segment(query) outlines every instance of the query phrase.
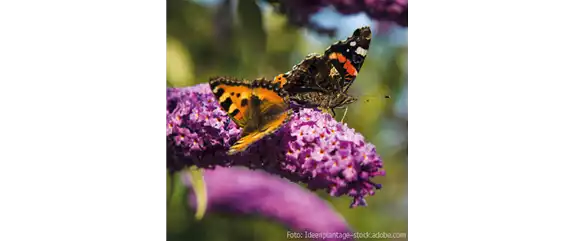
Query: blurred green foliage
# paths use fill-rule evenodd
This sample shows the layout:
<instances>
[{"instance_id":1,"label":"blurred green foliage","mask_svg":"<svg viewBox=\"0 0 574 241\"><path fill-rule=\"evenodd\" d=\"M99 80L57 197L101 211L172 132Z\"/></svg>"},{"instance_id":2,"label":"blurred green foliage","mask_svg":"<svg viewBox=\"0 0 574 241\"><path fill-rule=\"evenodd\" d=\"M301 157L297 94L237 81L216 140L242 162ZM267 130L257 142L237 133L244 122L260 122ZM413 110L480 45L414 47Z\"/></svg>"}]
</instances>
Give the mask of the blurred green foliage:
<instances>
[{"instance_id":1,"label":"blurred green foliage","mask_svg":"<svg viewBox=\"0 0 574 241\"><path fill-rule=\"evenodd\" d=\"M271 11L265 11L255 0L244 0L238 1L224 0L219 4L211 6L187 0L167 0L167 87L189 86L207 82L209 77L221 75L252 79L259 77L271 78L279 73L285 72L311 52L322 53L327 46L338 40L325 37L315 38L322 41L308 41L307 30L289 25L285 17ZM407 47L393 45L387 35L374 35L368 57L357 79L349 91L360 100L350 106L345 121L351 127L363 134L368 141L376 145L378 154L382 156L387 175L373 180L383 184L383 189L378 191L375 196L367 197L368 207L349 209L350 197L333 198L323 191L315 193L332 204L336 210L342 214L353 229L358 232L407 232L407 117L398 113L407 111L397 103L407 87ZM185 193L178 179L175 183L174 198L168 206L167 227L167 240L273 240L286 240L286 227L256 216L244 217L209 212L200 222L194 219L194 211L186 208ZM336 117L340 119L343 110L339 110ZM385 99L384 95L391 95L392 99Z\"/></svg>"}]
</instances>

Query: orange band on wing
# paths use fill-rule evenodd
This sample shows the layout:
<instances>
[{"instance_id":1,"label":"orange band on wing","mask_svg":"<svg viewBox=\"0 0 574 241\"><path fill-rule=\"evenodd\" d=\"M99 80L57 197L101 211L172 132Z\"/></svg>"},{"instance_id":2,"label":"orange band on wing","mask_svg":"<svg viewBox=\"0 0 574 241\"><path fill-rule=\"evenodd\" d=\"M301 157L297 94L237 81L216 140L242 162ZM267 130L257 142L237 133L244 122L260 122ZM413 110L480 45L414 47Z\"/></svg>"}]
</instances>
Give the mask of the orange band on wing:
<instances>
[{"instance_id":1,"label":"orange band on wing","mask_svg":"<svg viewBox=\"0 0 574 241\"><path fill-rule=\"evenodd\" d=\"M279 74L281 75L276 76L272 82L273 83L280 83L281 88L282 87L286 84L287 80L284 76L284 74Z\"/></svg>"},{"instance_id":2,"label":"orange band on wing","mask_svg":"<svg viewBox=\"0 0 574 241\"><path fill-rule=\"evenodd\" d=\"M329 59L338 59L337 54L338 53L332 53L329 55Z\"/></svg>"},{"instance_id":3,"label":"orange band on wing","mask_svg":"<svg viewBox=\"0 0 574 241\"><path fill-rule=\"evenodd\" d=\"M345 66L343 66L348 73L348 74L352 76L356 76L357 75L357 71L356 69L349 60L347 60L344 65Z\"/></svg>"},{"instance_id":4,"label":"orange band on wing","mask_svg":"<svg viewBox=\"0 0 574 241\"><path fill-rule=\"evenodd\" d=\"M348 60L347 59L343 54L339 53L337 53L337 58L340 63L344 63Z\"/></svg>"}]
</instances>

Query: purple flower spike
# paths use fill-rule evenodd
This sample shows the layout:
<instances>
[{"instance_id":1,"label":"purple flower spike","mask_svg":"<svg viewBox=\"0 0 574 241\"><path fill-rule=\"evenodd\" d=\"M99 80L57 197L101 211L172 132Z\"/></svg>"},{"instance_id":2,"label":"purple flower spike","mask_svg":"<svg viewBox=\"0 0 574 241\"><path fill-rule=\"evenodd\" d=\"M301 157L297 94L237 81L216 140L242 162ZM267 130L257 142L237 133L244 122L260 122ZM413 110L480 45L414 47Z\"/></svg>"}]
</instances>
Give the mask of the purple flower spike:
<instances>
[{"instance_id":1,"label":"purple flower spike","mask_svg":"<svg viewBox=\"0 0 574 241\"><path fill-rule=\"evenodd\" d=\"M314 109L301 109L293 114L290 121L276 132L253 144L244 152L230 156L226 154L231 145L238 140L241 131L222 109L211 92L207 84L200 84L192 87L175 89L167 88L167 169L173 171L178 171L189 165L212 169L217 166L243 166L253 169L261 169L296 182L304 182L312 190L324 189L332 196L347 195L353 197L351 207L366 205L365 196L374 194L375 189L380 189L382 185L371 182L372 177L385 175L381 158L377 155L374 145L366 142L363 136L334 119L330 115Z\"/></svg>"},{"instance_id":2,"label":"purple flower spike","mask_svg":"<svg viewBox=\"0 0 574 241\"><path fill-rule=\"evenodd\" d=\"M329 204L312 193L295 184L261 171L253 171L242 168L217 168L213 170L205 170L204 175L208 198L207 212L218 211L240 214L257 214L282 223L292 230L304 235L304 231L311 232L316 235L324 234L333 236L315 240L352 240L352 232L342 216L334 210ZM196 208L196 199L189 179L184 174L183 183L190 188L188 203L192 208Z\"/></svg>"}]
</instances>

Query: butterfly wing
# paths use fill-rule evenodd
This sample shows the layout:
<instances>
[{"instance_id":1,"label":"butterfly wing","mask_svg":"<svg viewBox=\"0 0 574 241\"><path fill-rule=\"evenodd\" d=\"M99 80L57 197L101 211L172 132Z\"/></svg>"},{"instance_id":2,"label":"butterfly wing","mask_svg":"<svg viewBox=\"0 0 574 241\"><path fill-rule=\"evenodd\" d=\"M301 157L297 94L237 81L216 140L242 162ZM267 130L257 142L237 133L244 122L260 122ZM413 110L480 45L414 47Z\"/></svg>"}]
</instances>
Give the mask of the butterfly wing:
<instances>
[{"instance_id":1,"label":"butterfly wing","mask_svg":"<svg viewBox=\"0 0 574 241\"><path fill-rule=\"evenodd\" d=\"M249 120L247 113L248 105L251 98L252 91L250 87L250 83L246 81L225 77L216 77L210 79L209 83L212 91L223 109L238 126L242 128L246 126Z\"/></svg>"},{"instance_id":2,"label":"butterfly wing","mask_svg":"<svg viewBox=\"0 0 574 241\"><path fill-rule=\"evenodd\" d=\"M328 92L341 88L335 85L339 83L333 80L330 69L331 69L326 58L322 55L313 53L306 56L304 60L294 66L292 70L286 73L278 75L273 82L280 82L282 87L289 92L308 92L313 91ZM339 76L335 76L336 79Z\"/></svg>"},{"instance_id":3,"label":"butterfly wing","mask_svg":"<svg viewBox=\"0 0 574 241\"><path fill-rule=\"evenodd\" d=\"M259 110L257 114L253 116L253 119L258 119L258 131L265 133L269 133L273 132L281 126L284 121L288 120L289 117L288 112L289 106L288 101L288 97L287 93L281 93L276 90L265 88L254 88L253 95L253 102L259 102Z\"/></svg>"},{"instance_id":4,"label":"butterfly wing","mask_svg":"<svg viewBox=\"0 0 574 241\"><path fill-rule=\"evenodd\" d=\"M356 30L351 37L344 41L340 41L330 46L325 52L325 56L328 56L329 61L340 74L343 77L340 84L343 88L345 93L354 81L362 66L366 57L369 48L371 37L371 31L369 27L363 27Z\"/></svg>"},{"instance_id":5,"label":"butterfly wing","mask_svg":"<svg viewBox=\"0 0 574 241\"><path fill-rule=\"evenodd\" d=\"M252 144L266 136L273 133L279 129L284 123L288 121L291 115L291 111L289 107L288 97L287 93L280 88L280 83L273 84L269 81L265 80L257 80L253 82L251 96L246 112L247 122L242 131L241 137L230 149L227 154L231 155L243 151Z\"/></svg>"}]
</instances>

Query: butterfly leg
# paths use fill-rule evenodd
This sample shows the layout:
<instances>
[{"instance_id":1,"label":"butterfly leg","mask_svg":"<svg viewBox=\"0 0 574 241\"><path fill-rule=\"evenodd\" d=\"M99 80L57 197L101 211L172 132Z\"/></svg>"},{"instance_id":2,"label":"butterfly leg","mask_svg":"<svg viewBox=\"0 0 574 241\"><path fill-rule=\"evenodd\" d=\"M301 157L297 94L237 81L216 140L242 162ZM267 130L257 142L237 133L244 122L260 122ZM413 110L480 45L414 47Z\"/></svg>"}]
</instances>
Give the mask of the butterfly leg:
<instances>
[{"instance_id":1,"label":"butterfly leg","mask_svg":"<svg viewBox=\"0 0 574 241\"><path fill-rule=\"evenodd\" d=\"M341 121L342 123L345 118L348 110L348 106L347 108L346 106L345 111L341 120L340 119L340 123Z\"/></svg>"},{"instance_id":2,"label":"butterfly leg","mask_svg":"<svg viewBox=\"0 0 574 241\"><path fill-rule=\"evenodd\" d=\"M334 118L336 117L336 112L335 114L334 108L331 108L331 111Z\"/></svg>"}]
</instances>

